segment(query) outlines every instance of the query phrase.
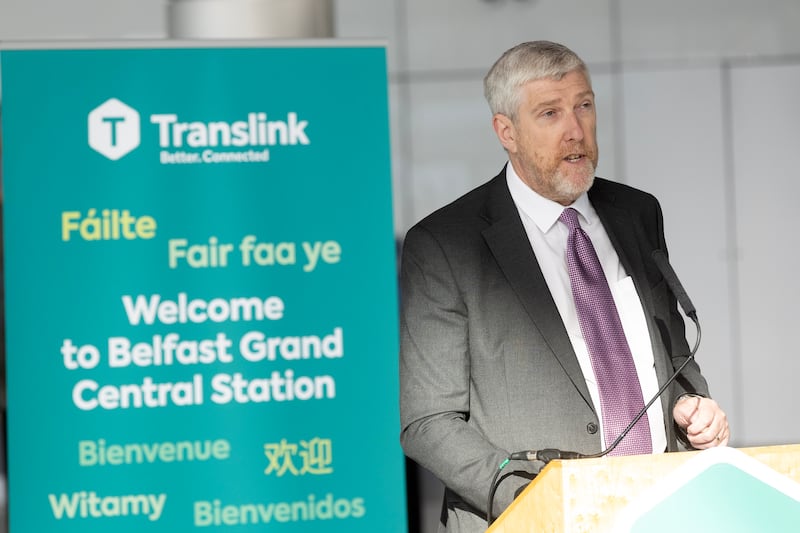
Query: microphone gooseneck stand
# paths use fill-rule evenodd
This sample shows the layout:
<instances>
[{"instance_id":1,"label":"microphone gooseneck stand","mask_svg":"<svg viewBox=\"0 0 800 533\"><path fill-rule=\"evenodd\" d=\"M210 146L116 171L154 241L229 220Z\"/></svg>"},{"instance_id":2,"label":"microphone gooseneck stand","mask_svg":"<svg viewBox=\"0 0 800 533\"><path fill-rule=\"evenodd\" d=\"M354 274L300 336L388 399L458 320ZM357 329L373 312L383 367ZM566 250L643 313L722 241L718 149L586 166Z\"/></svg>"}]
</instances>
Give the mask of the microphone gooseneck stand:
<instances>
[{"instance_id":1,"label":"microphone gooseneck stand","mask_svg":"<svg viewBox=\"0 0 800 533\"><path fill-rule=\"evenodd\" d=\"M597 458L607 455L615 448L645 414L651 405L658 399L690 362L694 360L701 338L701 329L695 308L667 259L663 251L654 249L651 256L685 313L693 322L696 328L696 340L693 348L686 359L639 412L629 424L605 450L594 454L587 454L550 448L514 452L501 462L492 479L487 504L487 527L494 523L493 512L493 500L498 484L499 475L511 460L539 461L546 465L553 460L563 460L585 458Z\"/></svg>"}]
</instances>

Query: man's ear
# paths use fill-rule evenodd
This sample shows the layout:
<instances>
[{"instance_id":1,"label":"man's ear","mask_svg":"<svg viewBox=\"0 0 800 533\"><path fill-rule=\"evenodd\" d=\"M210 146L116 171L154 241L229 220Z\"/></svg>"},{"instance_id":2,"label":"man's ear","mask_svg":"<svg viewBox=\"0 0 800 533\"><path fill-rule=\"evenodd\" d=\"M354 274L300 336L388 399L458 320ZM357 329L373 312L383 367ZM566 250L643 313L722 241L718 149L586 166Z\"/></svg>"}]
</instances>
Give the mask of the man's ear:
<instances>
[{"instance_id":1,"label":"man's ear","mask_svg":"<svg viewBox=\"0 0 800 533\"><path fill-rule=\"evenodd\" d=\"M496 112L492 120L493 127L498 138L505 150L511 153L516 152L516 130L513 121L507 116Z\"/></svg>"}]
</instances>

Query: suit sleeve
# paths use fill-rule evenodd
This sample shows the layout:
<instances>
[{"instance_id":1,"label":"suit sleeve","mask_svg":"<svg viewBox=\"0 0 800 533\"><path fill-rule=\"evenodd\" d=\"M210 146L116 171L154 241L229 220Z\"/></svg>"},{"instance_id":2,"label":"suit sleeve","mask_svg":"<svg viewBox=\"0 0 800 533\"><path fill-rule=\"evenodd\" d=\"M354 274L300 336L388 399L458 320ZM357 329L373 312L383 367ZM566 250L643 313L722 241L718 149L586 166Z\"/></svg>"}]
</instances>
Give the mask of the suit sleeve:
<instances>
[{"instance_id":1,"label":"suit sleeve","mask_svg":"<svg viewBox=\"0 0 800 533\"><path fill-rule=\"evenodd\" d=\"M470 415L470 365L468 320L466 306L460 291L470 289L459 287L447 254L430 232L419 226L412 229L407 236L403 248L401 274L401 337L400 376L401 443L407 455L442 480L446 486L475 509L485 513L492 478L500 465L508 456L508 452L494 446L475 428L468 423ZM493 509L495 518L511 501L516 491L530 480L514 475L501 483L495 496Z\"/></svg>"}]
</instances>

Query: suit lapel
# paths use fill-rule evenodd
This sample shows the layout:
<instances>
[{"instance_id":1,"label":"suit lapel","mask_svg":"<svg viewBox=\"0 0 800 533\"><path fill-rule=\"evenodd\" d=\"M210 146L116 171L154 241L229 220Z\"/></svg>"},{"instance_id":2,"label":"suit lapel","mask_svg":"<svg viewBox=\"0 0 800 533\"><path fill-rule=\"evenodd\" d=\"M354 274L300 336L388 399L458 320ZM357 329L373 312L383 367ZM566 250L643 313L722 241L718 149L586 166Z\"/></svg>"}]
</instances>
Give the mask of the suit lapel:
<instances>
[{"instance_id":1,"label":"suit lapel","mask_svg":"<svg viewBox=\"0 0 800 533\"><path fill-rule=\"evenodd\" d=\"M484 239L495 258L502 272L522 303L533 323L573 383L588 405L593 406L585 380L564 326L529 241L507 186L504 171L493 180L487 202L485 216L490 225L483 232Z\"/></svg>"},{"instance_id":2,"label":"suit lapel","mask_svg":"<svg viewBox=\"0 0 800 533\"><path fill-rule=\"evenodd\" d=\"M637 290L639 289L639 281L644 278L644 268L639 250L639 244L635 232L635 224L628 211L615 205L613 194L606 194L593 189L588 192L590 200L597 213L626 272L633 277Z\"/></svg>"}]
</instances>

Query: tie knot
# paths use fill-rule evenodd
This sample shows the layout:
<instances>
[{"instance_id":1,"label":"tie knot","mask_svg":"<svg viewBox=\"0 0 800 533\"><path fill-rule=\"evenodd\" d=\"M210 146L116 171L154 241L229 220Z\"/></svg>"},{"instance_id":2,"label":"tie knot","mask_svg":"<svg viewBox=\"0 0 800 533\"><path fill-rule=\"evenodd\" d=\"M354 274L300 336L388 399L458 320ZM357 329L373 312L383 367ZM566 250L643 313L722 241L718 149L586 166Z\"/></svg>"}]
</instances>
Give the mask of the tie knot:
<instances>
[{"instance_id":1,"label":"tie knot","mask_svg":"<svg viewBox=\"0 0 800 533\"><path fill-rule=\"evenodd\" d=\"M565 208L559 218L559 220L567 226L570 231L573 231L580 228L578 217L578 213L575 209L571 208Z\"/></svg>"}]
</instances>

